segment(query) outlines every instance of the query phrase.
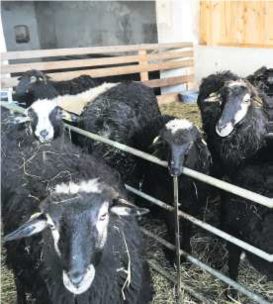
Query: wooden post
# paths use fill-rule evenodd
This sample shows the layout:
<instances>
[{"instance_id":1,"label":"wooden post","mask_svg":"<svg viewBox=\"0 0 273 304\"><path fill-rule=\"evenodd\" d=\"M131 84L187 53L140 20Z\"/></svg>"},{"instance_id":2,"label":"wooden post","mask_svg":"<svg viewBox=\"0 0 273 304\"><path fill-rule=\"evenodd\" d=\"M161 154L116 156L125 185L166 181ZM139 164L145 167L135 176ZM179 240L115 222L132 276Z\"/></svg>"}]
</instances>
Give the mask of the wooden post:
<instances>
[{"instance_id":1,"label":"wooden post","mask_svg":"<svg viewBox=\"0 0 273 304\"><path fill-rule=\"evenodd\" d=\"M147 51L145 50L138 50L140 51L138 53L140 57L144 57L145 59L140 58L139 62L139 66L140 65L142 66L147 64ZM149 77L148 72L141 72L140 75L140 79L141 81L145 81L149 80Z\"/></svg>"}]
</instances>

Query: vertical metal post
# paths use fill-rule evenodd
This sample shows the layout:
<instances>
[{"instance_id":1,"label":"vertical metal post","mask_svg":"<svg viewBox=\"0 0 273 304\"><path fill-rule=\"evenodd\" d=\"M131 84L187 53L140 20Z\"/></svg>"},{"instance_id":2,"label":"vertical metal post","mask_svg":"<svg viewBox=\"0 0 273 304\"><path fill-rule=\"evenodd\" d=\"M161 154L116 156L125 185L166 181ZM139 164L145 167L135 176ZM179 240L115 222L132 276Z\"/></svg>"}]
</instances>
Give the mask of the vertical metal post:
<instances>
[{"instance_id":1,"label":"vertical metal post","mask_svg":"<svg viewBox=\"0 0 273 304\"><path fill-rule=\"evenodd\" d=\"M174 176L173 176L174 196L174 205L175 225L175 233L176 253L176 257L177 277L177 287L176 291L177 295L177 302L181 304L181 277L180 258L180 234L179 215L178 213L179 209L179 193L178 180L178 176L176 175Z\"/></svg>"}]
</instances>

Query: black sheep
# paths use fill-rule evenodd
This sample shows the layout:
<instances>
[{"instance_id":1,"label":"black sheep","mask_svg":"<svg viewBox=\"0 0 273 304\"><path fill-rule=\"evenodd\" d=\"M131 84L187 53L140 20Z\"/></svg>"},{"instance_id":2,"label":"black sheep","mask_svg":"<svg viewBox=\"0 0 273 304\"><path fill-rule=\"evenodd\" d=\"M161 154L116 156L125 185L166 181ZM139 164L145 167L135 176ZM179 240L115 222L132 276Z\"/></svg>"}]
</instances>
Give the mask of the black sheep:
<instances>
[{"instance_id":1,"label":"black sheep","mask_svg":"<svg viewBox=\"0 0 273 304\"><path fill-rule=\"evenodd\" d=\"M44 98L52 99L58 96L67 95L76 95L85 91L98 85L99 83L90 76L86 75L82 75L78 77L71 80L59 81L54 81L50 80L50 77L40 71L36 70L29 70L19 77L19 82L15 89L16 94L13 98L20 103L25 103L27 108L35 101L39 99L46 99Z\"/></svg>"},{"instance_id":2,"label":"black sheep","mask_svg":"<svg viewBox=\"0 0 273 304\"><path fill-rule=\"evenodd\" d=\"M229 72L225 72L211 75L204 79L200 87L200 91L198 99L198 105L200 109L203 123L203 127L206 134L207 143L212 155L214 166L214 175L219 176L226 174L231 175L241 165L256 157L258 153L265 144L268 131L268 117L263 107L263 102L258 92L248 81L240 79Z\"/></svg>"},{"instance_id":3,"label":"black sheep","mask_svg":"<svg viewBox=\"0 0 273 304\"><path fill-rule=\"evenodd\" d=\"M222 226L225 231L238 238L273 255L273 211L266 207L252 202L246 199L230 194L226 193L222 205ZM273 163L262 163L264 164L250 165L238 172L236 177L233 177L232 182L236 185L271 198L273 197ZM228 262L229 266L229 275L233 280L237 280L240 257L243 249L231 243L228 243L229 258ZM245 252L251 263L257 270L268 277L268 279L273 280L273 264L266 261L247 251Z\"/></svg>"},{"instance_id":4,"label":"black sheep","mask_svg":"<svg viewBox=\"0 0 273 304\"><path fill-rule=\"evenodd\" d=\"M273 150L273 68L268 68L264 66L263 66L251 75L250 74L247 78L254 86L258 88L264 102L264 107L269 117L269 121L268 132L271 134L268 136L267 143L267 149Z\"/></svg>"},{"instance_id":5,"label":"black sheep","mask_svg":"<svg viewBox=\"0 0 273 304\"><path fill-rule=\"evenodd\" d=\"M265 66L263 66L252 74L247 77L247 80L262 91L269 97L272 97L273 95L273 68L268 68Z\"/></svg>"},{"instance_id":6,"label":"black sheep","mask_svg":"<svg viewBox=\"0 0 273 304\"><path fill-rule=\"evenodd\" d=\"M135 139L149 123L151 121L159 117L160 113L156 97L152 89L140 83L133 82L118 84L118 85L97 96L93 101L87 104L82 113L80 121L80 127L86 130L100 135L115 141L134 147L139 148L138 143L140 141ZM137 182L139 177L138 166L138 159L127 153L100 142L95 142L85 137L84 142L84 146L97 157L103 158L107 164L119 171L125 181Z\"/></svg>"},{"instance_id":7,"label":"black sheep","mask_svg":"<svg viewBox=\"0 0 273 304\"><path fill-rule=\"evenodd\" d=\"M154 121L154 127L150 125L150 129L154 134L157 127L157 137L151 148L151 153L159 158L163 160L168 161L170 174L167 172L166 168L153 164L146 164L145 169L142 187L142 191L168 204L173 204L174 199L173 194L173 178L169 175L179 175L180 209L194 216L201 214L201 208L205 205L208 192L208 185L181 174L182 166L190 168L205 174L209 174L211 163L211 159L209 151L206 144L203 140L200 131L190 121L183 119L175 119L174 117L166 116L159 119L160 123ZM181 218L181 247L189 253L191 252L190 240L192 223ZM164 219L166 223L169 235L169 241L175 243L175 230L173 213L153 207L152 208L153 213L159 213L163 212ZM167 257L173 265L175 258L175 254L171 251L166 251Z\"/></svg>"},{"instance_id":8,"label":"black sheep","mask_svg":"<svg viewBox=\"0 0 273 304\"><path fill-rule=\"evenodd\" d=\"M18 188L10 187L9 196L2 204L2 218L6 244L8 265L14 272L18 296L18 303L26 303L26 293L30 294L38 303L45 304L52 303L56 304L63 303L91 304L100 303L148 303L152 297L151 282L147 263L145 257L141 234L136 221L129 215L140 214L144 211L128 203L117 174L92 156L82 154L78 148L58 138L49 145L45 144L35 148L26 149L21 152L27 160L19 175L14 175L14 179L23 177L23 181Z\"/></svg>"}]
</instances>

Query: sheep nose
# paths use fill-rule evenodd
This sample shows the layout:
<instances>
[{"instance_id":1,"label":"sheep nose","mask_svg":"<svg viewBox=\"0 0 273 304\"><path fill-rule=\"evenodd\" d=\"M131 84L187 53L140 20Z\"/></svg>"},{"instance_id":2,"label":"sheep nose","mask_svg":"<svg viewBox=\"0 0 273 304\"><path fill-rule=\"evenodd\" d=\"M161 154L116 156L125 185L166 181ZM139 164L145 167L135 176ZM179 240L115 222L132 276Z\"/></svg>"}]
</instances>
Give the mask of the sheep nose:
<instances>
[{"instance_id":1,"label":"sheep nose","mask_svg":"<svg viewBox=\"0 0 273 304\"><path fill-rule=\"evenodd\" d=\"M219 131L221 131L227 127L227 124L223 124L219 125L218 123L218 127Z\"/></svg>"},{"instance_id":2,"label":"sheep nose","mask_svg":"<svg viewBox=\"0 0 273 304\"><path fill-rule=\"evenodd\" d=\"M73 271L68 273L69 277L69 278L73 285L77 286L80 285L80 284L82 281L84 277L84 274L82 272L78 271Z\"/></svg>"},{"instance_id":3,"label":"sheep nose","mask_svg":"<svg viewBox=\"0 0 273 304\"><path fill-rule=\"evenodd\" d=\"M181 175L179 174L181 174L179 169L175 167L170 167L169 169L171 176Z\"/></svg>"},{"instance_id":4,"label":"sheep nose","mask_svg":"<svg viewBox=\"0 0 273 304\"><path fill-rule=\"evenodd\" d=\"M46 138L49 133L47 130L42 130L40 133L40 135L44 138Z\"/></svg>"},{"instance_id":5,"label":"sheep nose","mask_svg":"<svg viewBox=\"0 0 273 304\"><path fill-rule=\"evenodd\" d=\"M171 176L180 175L180 173L179 169L175 168L171 168L170 171Z\"/></svg>"}]
</instances>

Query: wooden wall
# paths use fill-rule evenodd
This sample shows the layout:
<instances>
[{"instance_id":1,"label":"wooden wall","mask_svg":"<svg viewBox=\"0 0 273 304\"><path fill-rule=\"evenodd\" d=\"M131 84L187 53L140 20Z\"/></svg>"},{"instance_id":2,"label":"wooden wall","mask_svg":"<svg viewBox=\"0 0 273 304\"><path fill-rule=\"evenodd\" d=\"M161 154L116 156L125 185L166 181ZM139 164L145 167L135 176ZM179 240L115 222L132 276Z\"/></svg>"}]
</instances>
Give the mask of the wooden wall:
<instances>
[{"instance_id":1,"label":"wooden wall","mask_svg":"<svg viewBox=\"0 0 273 304\"><path fill-rule=\"evenodd\" d=\"M254 47L273 47L273 1L200 1L200 44L214 46L231 46Z\"/></svg>"}]
</instances>

